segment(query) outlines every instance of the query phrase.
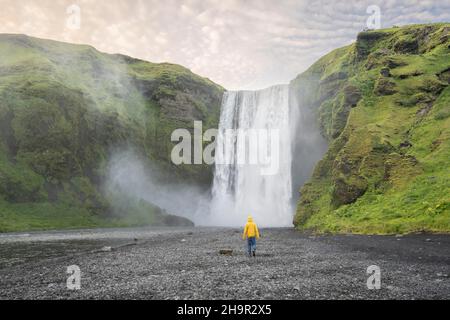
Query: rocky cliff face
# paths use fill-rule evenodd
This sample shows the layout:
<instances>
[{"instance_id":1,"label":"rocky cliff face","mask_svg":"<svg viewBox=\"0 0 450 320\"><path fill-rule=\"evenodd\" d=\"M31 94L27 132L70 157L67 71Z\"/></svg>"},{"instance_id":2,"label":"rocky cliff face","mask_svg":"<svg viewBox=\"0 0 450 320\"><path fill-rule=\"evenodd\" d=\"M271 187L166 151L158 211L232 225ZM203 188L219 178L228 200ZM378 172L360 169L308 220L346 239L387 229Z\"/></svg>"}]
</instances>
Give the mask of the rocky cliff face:
<instances>
[{"instance_id":1,"label":"rocky cliff face","mask_svg":"<svg viewBox=\"0 0 450 320\"><path fill-rule=\"evenodd\" d=\"M450 24L431 24L364 32L360 33L355 44L334 51L321 59L308 70L293 81L292 85L302 91L311 109L315 112L323 134L329 142L329 148L325 156L317 165L309 182L302 188L295 221L297 228L331 232L392 233L422 231L450 231L450 170L450 90L449 86L450 56Z\"/></svg>"},{"instance_id":2,"label":"rocky cliff face","mask_svg":"<svg viewBox=\"0 0 450 320\"><path fill-rule=\"evenodd\" d=\"M45 216L60 212L70 212L69 216L107 215L110 209L100 187L105 178L108 159L118 149L131 148L165 173L168 181L187 181L208 187L211 180L211 168L206 166L191 166L179 167L171 164L170 157L172 146L170 136L173 130L179 128L192 128L194 120L203 120L204 130L217 126L223 89L209 80L198 76L181 66L169 64L155 64L120 55L103 54L91 47L38 39L20 35L0 35L0 210L4 218L0 224L0 231L21 228L10 223L19 213L33 220L45 221ZM45 223L25 224L22 228L45 227ZM84 220L80 223L75 221L73 227L85 225ZM89 217L86 225L95 224ZM72 218L67 218L69 227Z\"/></svg>"}]
</instances>

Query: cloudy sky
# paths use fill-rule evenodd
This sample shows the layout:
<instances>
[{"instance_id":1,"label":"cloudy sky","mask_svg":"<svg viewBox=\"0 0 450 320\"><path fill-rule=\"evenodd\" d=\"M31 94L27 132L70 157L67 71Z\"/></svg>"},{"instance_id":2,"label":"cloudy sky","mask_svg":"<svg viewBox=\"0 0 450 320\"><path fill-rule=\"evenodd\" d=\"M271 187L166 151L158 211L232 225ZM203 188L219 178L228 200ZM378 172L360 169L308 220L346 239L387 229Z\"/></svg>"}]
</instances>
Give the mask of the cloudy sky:
<instances>
[{"instance_id":1,"label":"cloudy sky","mask_svg":"<svg viewBox=\"0 0 450 320\"><path fill-rule=\"evenodd\" d=\"M351 43L359 32L366 27L368 19L374 24L373 11L367 12L374 5L379 6L381 27L411 23L450 22L450 0L372 0L368 1L260 0L58 0L0 0L0 33L22 33L34 36L69 42L89 44L104 52L125 54L154 62L169 62L181 64L201 75L207 77L229 89L257 89L280 83L286 83L324 54L335 48ZM77 8L80 9L79 29L77 23Z\"/></svg>"}]
</instances>

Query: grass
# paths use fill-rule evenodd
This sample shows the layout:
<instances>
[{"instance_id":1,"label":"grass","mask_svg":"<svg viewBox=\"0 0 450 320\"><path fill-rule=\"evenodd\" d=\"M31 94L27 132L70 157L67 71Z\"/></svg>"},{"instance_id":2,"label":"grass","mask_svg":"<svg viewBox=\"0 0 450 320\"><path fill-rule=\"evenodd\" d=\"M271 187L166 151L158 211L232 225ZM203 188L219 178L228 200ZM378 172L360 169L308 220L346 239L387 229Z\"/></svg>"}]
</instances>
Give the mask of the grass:
<instances>
[{"instance_id":1,"label":"grass","mask_svg":"<svg viewBox=\"0 0 450 320\"><path fill-rule=\"evenodd\" d=\"M152 213L147 211L139 213L131 211L127 209L127 214L122 216L116 215L100 216L92 213L88 210L63 204L42 203L33 203L11 204L0 200L0 233L26 231L58 230L71 229L97 228L133 227L142 226L161 225L161 222Z\"/></svg>"},{"instance_id":2,"label":"grass","mask_svg":"<svg viewBox=\"0 0 450 320\"><path fill-rule=\"evenodd\" d=\"M450 199L448 191L450 187L449 182L450 175L437 178L433 175L424 175L412 181L404 190L392 191L388 194L377 194L373 192L367 193L353 204L343 206L331 212L324 211L312 216L302 228L315 230L319 232L328 232L374 234L390 234L420 232L450 232Z\"/></svg>"},{"instance_id":3,"label":"grass","mask_svg":"<svg viewBox=\"0 0 450 320\"><path fill-rule=\"evenodd\" d=\"M0 202L0 232L11 232L27 230L46 230L50 229L91 228L103 226L113 226L113 224L106 220L92 214L85 210L78 208L69 207L61 205L53 205L49 203L34 203L12 204L4 202Z\"/></svg>"},{"instance_id":4,"label":"grass","mask_svg":"<svg viewBox=\"0 0 450 320\"><path fill-rule=\"evenodd\" d=\"M295 220L298 229L320 232L376 234L388 234L418 232L450 232L450 87L436 76L450 67L449 37L444 38L444 28L449 28L449 24L409 26L377 31L383 35L369 42L370 37L361 37L361 41L368 41L363 44L346 47L347 53L340 51L340 59L331 54L310 69L320 71L325 75L342 71L347 72L347 78L337 85L337 96L342 93L348 83L357 86L363 95L356 108L352 108L346 120L345 127L337 138L327 134L333 126L333 108L337 107L336 103L331 103L333 96L320 102L319 109L322 115L319 119L325 135L329 137L330 147L325 157L317 167L311 180L302 190ZM374 91L374 86L379 78L381 69L387 67L389 61L396 61L390 68L390 79L396 91L387 95ZM417 40L417 53L404 53L397 51ZM363 48L364 57L352 60L358 54L351 54L356 48ZM360 187L362 192L355 197L350 191ZM338 194L340 198L348 201L335 202ZM305 76L311 76L311 71L306 71ZM345 183L337 184L338 178Z\"/></svg>"},{"instance_id":5,"label":"grass","mask_svg":"<svg viewBox=\"0 0 450 320\"><path fill-rule=\"evenodd\" d=\"M89 46L70 44L18 35L2 35L0 37L0 157L0 191L2 222L1 230L14 231L31 229L128 225L159 223L151 208L140 210L134 205L128 209L136 214L114 218L111 200L102 192L101 181L105 180L108 157L117 148L131 148L161 170L173 181L186 180L206 184L211 180L211 168L206 166L188 167L171 167L170 152L173 145L169 138L173 130L192 126L194 120L203 120L204 131L217 125L223 88L181 66L170 64L156 64L120 55L104 54Z\"/></svg>"}]
</instances>

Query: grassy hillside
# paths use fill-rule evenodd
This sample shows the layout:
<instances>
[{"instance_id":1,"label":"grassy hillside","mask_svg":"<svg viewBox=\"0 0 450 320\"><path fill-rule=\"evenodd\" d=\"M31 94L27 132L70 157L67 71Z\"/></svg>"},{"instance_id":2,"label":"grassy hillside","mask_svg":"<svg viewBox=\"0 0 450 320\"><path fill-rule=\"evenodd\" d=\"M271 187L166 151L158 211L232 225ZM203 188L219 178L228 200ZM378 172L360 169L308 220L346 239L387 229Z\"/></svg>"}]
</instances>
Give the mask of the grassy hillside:
<instances>
[{"instance_id":1,"label":"grassy hillside","mask_svg":"<svg viewBox=\"0 0 450 320\"><path fill-rule=\"evenodd\" d=\"M192 128L194 120L203 120L205 129L217 126L223 89L210 81L198 76L181 66L169 64L155 64L120 55L110 55L101 53L89 46L75 45L17 35L0 35L0 231L70 227L85 227L107 224L120 225L146 222L152 224L165 224L165 213L150 204L134 203L129 205L139 213L133 221L114 221L110 219L111 210L107 196L101 192L101 184L105 178L108 159L113 152L122 148L132 148L166 173L170 181L192 181L207 186L211 178L211 168L204 166L191 166L179 167L171 164L170 157L172 146L170 135L175 128Z\"/></svg>"},{"instance_id":2,"label":"grassy hillside","mask_svg":"<svg viewBox=\"0 0 450 320\"><path fill-rule=\"evenodd\" d=\"M355 44L334 51L321 59L292 83L317 114L323 135L329 140L329 149L325 156L315 168L312 178L302 189L294 224L299 229L309 229L321 232L393 233L428 231L433 232L450 232L450 24L446 24L416 25L360 33Z\"/></svg>"}]
</instances>

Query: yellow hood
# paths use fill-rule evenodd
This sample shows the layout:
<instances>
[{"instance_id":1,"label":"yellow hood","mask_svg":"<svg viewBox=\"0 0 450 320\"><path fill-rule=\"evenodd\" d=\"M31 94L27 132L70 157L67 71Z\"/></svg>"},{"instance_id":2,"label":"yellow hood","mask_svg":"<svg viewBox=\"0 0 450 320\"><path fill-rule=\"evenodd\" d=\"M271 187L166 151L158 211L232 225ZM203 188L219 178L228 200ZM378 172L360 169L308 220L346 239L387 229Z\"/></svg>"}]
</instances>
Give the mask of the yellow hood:
<instances>
[{"instance_id":1,"label":"yellow hood","mask_svg":"<svg viewBox=\"0 0 450 320\"><path fill-rule=\"evenodd\" d=\"M258 228L256 224L254 222L252 216L248 216L248 221L244 228L243 239L253 237L259 238L260 237Z\"/></svg>"}]
</instances>

